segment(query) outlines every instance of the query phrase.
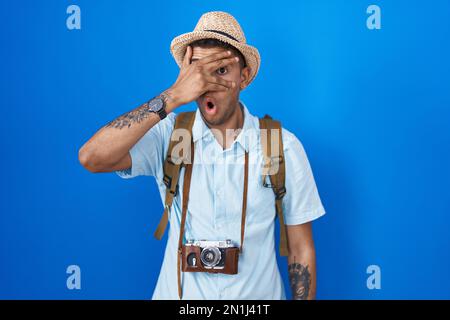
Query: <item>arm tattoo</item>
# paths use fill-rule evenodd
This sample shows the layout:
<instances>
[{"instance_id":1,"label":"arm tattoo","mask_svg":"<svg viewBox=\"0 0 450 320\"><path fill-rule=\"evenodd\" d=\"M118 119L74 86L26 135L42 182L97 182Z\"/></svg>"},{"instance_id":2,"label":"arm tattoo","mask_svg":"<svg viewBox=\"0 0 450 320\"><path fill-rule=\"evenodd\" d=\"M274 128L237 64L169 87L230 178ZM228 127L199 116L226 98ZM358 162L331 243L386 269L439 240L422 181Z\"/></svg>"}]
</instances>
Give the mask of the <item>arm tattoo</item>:
<instances>
[{"instance_id":1,"label":"arm tattoo","mask_svg":"<svg viewBox=\"0 0 450 320\"><path fill-rule=\"evenodd\" d=\"M149 110L148 106L148 102L135 109L120 116L112 121L105 126L110 127L121 129L125 126L129 128L133 123L139 123L149 116L153 112ZM173 100L171 94L173 92L169 89L160 94L159 97L163 99L165 103ZM153 99L149 100L150 101Z\"/></svg>"},{"instance_id":2,"label":"arm tattoo","mask_svg":"<svg viewBox=\"0 0 450 320\"><path fill-rule=\"evenodd\" d=\"M160 94L160 96L165 102L166 104L169 101L173 101L171 94L172 96L172 91L169 89L165 91Z\"/></svg>"},{"instance_id":3,"label":"arm tattoo","mask_svg":"<svg viewBox=\"0 0 450 320\"><path fill-rule=\"evenodd\" d=\"M295 262L295 259L293 264L289 264L288 268L290 283L291 288L293 297L291 297L295 300L305 300L308 298L310 289L311 281L311 277L310 273L308 269L308 265L303 265Z\"/></svg>"},{"instance_id":4,"label":"arm tattoo","mask_svg":"<svg viewBox=\"0 0 450 320\"><path fill-rule=\"evenodd\" d=\"M124 127L128 127L128 128L134 123L139 123L149 116L149 115L153 113L148 108L148 102L147 102L135 109L120 116L112 121L105 126L107 127L111 127L121 129Z\"/></svg>"}]
</instances>

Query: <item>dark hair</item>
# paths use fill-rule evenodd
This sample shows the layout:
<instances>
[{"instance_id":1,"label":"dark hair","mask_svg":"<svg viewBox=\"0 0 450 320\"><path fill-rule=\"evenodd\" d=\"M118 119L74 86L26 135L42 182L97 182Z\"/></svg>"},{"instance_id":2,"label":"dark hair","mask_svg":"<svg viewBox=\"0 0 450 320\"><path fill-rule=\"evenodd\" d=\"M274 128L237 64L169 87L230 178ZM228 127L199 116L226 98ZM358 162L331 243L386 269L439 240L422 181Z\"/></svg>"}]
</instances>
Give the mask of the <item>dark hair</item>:
<instances>
[{"instance_id":1,"label":"dark hair","mask_svg":"<svg viewBox=\"0 0 450 320\"><path fill-rule=\"evenodd\" d=\"M210 38L206 38L208 39L203 39L197 40L191 43L190 45L192 48L197 47L206 48L219 47L224 49L229 50L237 56L239 57L239 62L241 69L245 67L246 67L246 63L245 58L241 52L238 49L231 45L225 42L216 39Z\"/></svg>"}]
</instances>

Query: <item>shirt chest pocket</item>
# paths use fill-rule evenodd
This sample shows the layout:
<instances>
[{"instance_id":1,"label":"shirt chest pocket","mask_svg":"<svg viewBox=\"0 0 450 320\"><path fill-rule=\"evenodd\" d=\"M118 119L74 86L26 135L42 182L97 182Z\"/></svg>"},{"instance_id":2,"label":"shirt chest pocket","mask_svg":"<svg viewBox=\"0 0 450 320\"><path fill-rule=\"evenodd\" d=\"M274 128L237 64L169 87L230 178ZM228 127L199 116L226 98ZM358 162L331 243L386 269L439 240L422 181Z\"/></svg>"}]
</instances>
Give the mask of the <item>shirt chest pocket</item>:
<instances>
[{"instance_id":1,"label":"shirt chest pocket","mask_svg":"<svg viewBox=\"0 0 450 320\"><path fill-rule=\"evenodd\" d=\"M247 201L247 215L246 219L248 223L257 223L265 221L266 222L271 220L275 218L275 197L272 189L267 187L263 187L263 179L262 175L255 175L250 178L249 176L248 196Z\"/></svg>"},{"instance_id":2,"label":"shirt chest pocket","mask_svg":"<svg viewBox=\"0 0 450 320\"><path fill-rule=\"evenodd\" d=\"M256 151L250 154L248 181L247 203L246 218L246 223L250 224L267 223L274 219L276 215L275 206L275 196L272 189L263 185L262 166L263 166L262 157L260 154L260 150L254 150ZM227 216L240 223L242 214L242 210L244 183L244 171L242 167L230 180L232 185L231 188L228 188L228 193Z\"/></svg>"}]
</instances>

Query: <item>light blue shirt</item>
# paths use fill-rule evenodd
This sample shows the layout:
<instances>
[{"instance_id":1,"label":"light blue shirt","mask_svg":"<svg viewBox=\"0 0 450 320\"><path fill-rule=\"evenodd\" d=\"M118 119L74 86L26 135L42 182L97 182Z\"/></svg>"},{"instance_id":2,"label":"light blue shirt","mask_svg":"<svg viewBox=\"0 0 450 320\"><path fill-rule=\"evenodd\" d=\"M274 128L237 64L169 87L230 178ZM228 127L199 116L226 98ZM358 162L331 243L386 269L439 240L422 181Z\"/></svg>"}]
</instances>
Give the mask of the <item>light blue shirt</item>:
<instances>
[{"instance_id":1,"label":"light blue shirt","mask_svg":"<svg viewBox=\"0 0 450 320\"><path fill-rule=\"evenodd\" d=\"M258 118L250 114L244 105L244 120L243 129L229 149L223 149L203 120L197 108L193 130L193 138L195 145L195 153L185 231L185 239L205 240L221 240L230 239L239 247L240 241L245 150L249 152L249 165L248 198L243 252L239 257L238 274L232 275L187 272L182 274L183 292L183 299L285 299L285 291L277 263L274 230L276 215L274 194L272 189L263 186L261 171L263 162L260 140ZM306 154L300 141L290 132L283 128L282 135L285 156L287 193L283 200L285 223L289 225L299 225L313 220L325 214ZM146 133L130 151L132 162L132 169L116 172L122 178L130 178L143 175L156 177L161 198L164 204L166 188L163 182L163 166L176 116L173 112ZM152 299L178 299L177 270L177 252L181 215L182 191L175 198L169 214L170 228L162 267ZM180 174L179 185L183 186L183 168Z\"/></svg>"}]
</instances>

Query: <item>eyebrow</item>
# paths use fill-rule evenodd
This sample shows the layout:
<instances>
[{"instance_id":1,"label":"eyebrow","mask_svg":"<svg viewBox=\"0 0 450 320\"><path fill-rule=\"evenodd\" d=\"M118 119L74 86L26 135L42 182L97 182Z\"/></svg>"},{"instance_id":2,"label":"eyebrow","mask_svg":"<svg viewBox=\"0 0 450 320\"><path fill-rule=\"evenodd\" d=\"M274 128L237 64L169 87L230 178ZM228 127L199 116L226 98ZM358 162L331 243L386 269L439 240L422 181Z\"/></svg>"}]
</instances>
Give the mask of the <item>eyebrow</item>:
<instances>
[{"instance_id":1,"label":"eyebrow","mask_svg":"<svg viewBox=\"0 0 450 320\"><path fill-rule=\"evenodd\" d=\"M201 60L198 58L191 58L191 63L195 61Z\"/></svg>"}]
</instances>

